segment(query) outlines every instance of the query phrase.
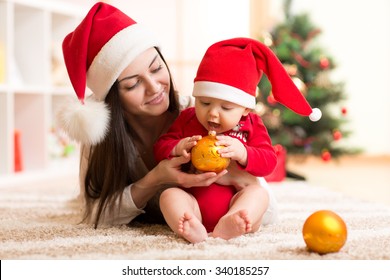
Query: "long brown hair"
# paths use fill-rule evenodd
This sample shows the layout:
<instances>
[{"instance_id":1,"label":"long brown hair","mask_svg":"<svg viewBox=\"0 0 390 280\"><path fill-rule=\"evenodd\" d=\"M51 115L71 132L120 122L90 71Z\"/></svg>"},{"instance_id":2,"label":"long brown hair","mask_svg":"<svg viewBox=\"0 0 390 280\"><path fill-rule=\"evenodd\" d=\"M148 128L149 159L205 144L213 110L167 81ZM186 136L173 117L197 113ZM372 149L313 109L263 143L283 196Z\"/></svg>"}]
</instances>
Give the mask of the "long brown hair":
<instances>
[{"instance_id":1,"label":"long brown hair","mask_svg":"<svg viewBox=\"0 0 390 280\"><path fill-rule=\"evenodd\" d=\"M138 157L138 153L131 135L131 128L125 120L123 111L119 96L117 81L111 88L105 100L111 114L109 130L104 140L100 143L90 148L87 170L84 182L85 189L86 209L84 219L93 218L94 227L97 228L103 212L106 211L112 215L116 215L120 210L115 208L115 201L122 199L122 193L127 186L137 181L146 175L137 163ZM167 67L170 78L169 106L168 111L179 114L179 106L176 95L169 68L159 50L155 48ZM94 217L90 217L93 215L93 204L98 201L97 210Z\"/></svg>"}]
</instances>

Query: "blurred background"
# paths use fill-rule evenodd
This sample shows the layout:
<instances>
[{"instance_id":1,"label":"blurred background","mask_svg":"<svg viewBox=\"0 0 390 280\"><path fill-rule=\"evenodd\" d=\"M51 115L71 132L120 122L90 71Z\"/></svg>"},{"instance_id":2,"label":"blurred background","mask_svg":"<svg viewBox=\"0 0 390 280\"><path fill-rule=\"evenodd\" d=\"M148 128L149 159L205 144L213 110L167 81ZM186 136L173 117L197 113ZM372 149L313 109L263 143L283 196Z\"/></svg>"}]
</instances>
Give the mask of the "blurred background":
<instances>
[{"instance_id":1,"label":"blurred background","mask_svg":"<svg viewBox=\"0 0 390 280\"><path fill-rule=\"evenodd\" d=\"M335 0L323 1L295 0L291 4L291 13L307 12L314 23L322 32L318 37L319 42L335 60L337 66L332 74L334 79L345 82L347 100L343 103L348 110L349 127L353 134L345 140L345 144L363 148L366 154L390 154L390 109L390 86L388 82L390 75L390 37L389 33L390 19L387 15L390 10L390 3L385 0L361 1L339 1ZM198 63L209 45L219 40L239 36L248 36L258 39L266 32L271 32L274 27L285 20L283 10L284 0L255 0L249 1L227 0L200 0L196 1L184 0L158 0L138 1L134 0L124 1L109 1L126 11L131 17L150 26L160 38L164 54L167 58L172 69L177 86L182 94L191 94L193 81Z\"/></svg>"},{"instance_id":2,"label":"blurred background","mask_svg":"<svg viewBox=\"0 0 390 280\"><path fill-rule=\"evenodd\" d=\"M285 163L282 167L282 178L277 176L269 179L276 183L286 180L305 180L316 186L323 186L363 199L390 204L390 85L388 81L390 76L390 20L388 16L390 2L386 0L361 1L255 0L113 0L107 2L121 9L135 20L148 26L160 39L163 53L172 72L176 86L181 94L190 95L197 67L208 46L217 41L233 37L250 37L263 41L275 51L310 102L318 105L325 114L323 120L309 125L318 127L312 132L303 118L288 122L288 113L272 102L272 93L265 84L261 85L256 112L260 114L268 125L274 144L278 145L281 158ZM68 0L1 0L0 5L0 156L0 186L8 186L35 178L54 179L60 176L77 176L77 146L57 131L53 117L58 106L67 96L74 94L70 88L62 60L61 45L63 37L73 29L96 1ZM41 78L37 72L45 73Z\"/></svg>"}]
</instances>

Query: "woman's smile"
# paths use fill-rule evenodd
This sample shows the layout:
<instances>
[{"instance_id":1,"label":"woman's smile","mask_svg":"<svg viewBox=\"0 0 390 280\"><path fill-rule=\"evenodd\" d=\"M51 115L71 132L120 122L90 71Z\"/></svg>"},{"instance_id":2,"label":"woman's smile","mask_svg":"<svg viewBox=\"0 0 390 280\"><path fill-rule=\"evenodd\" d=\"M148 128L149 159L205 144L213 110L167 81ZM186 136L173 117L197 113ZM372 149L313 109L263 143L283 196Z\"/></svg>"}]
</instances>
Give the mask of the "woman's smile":
<instances>
[{"instance_id":1,"label":"woman's smile","mask_svg":"<svg viewBox=\"0 0 390 280\"><path fill-rule=\"evenodd\" d=\"M146 102L147 105L157 105L163 102L165 98L166 94L166 92L164 91L159 92L157 95L156 95L149 101Z\"/></svg>"}]
</instances>

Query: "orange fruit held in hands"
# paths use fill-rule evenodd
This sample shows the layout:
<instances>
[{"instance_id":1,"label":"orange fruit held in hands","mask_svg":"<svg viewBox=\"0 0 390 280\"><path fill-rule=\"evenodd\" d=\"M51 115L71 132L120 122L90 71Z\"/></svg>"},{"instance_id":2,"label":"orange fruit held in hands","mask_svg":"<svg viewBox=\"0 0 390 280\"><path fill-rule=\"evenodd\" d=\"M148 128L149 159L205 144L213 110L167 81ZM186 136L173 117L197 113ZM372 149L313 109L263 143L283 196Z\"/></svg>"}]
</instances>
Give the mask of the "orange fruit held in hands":
<instances>
[{"instance_id":1,"label":"orange fruit held in hands","mask_svg":"<svg viewBox=\"0 0 390 280\"><path fill-rule=\"evenodd\" d=\"M209 135L204 137L197 142L197 145L192 148L191 153L191 161L194 166L197 170L208 172L214 172L218 173L227 168L230 162L230 158L222 158L218 152L218 150L224 146L219 146L215 145L216 140L215 133L209 133Z\"/></svg>"}]
</instances>

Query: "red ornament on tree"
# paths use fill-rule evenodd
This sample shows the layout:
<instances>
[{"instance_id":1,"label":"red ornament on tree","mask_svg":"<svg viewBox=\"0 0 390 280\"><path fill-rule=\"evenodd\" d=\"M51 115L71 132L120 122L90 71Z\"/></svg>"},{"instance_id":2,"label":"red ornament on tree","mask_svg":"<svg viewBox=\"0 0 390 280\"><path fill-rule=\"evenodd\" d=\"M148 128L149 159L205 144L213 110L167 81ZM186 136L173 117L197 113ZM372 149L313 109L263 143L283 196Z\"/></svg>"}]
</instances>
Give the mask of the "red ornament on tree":
<instances>
[{"instance_id":1,"label":"red ornament on tree","mask_svg":"<svg viewBox=\"0 0 390 280\"><path fill-rule=\"evenodd\" d=\"M333 133L333 139L336 141L340 140L342 137L342 133L338 130L334 130Z\"/></svg>"},{"instance_id":2,"label":"red ornament on tree","mask_svg":"<svg viewBox=\"0 0 390 280\"><path fill-rule=\"evenodd\" d=\"M347 113L347 109L348 108L344 107L341 109L341 113L345 116Z\"/></svg>"},{"instance_id":3,"label":"red ornament on tree","mask_svg":"<svg viewBox=\"0 0 390 280\"><path fill-rule=\"evenodd\" d=\"M271 105L275 105L277 102L272 94L271 92L267 98L267 102Z\"/></svg>"},{"instance_id":4,"label":"red ornament on tree","mask_svg":"<svg viewBox=\"0 0 390 280\"><path fill-rule=\"evenodd\" d=\"M323 58L320 58L320 63L319 61L320 67L320 68L325 70L325 69L329 68L330 64L329 59L325 57L321 57Z\"/></svg>"},{"instance_id":5,"label":"red ornament on tree","mask_svg":"<svg viewBox=\"0 0 390 280\"><path fill-rule=\"evenodd\" d=\"M322 160L326 162L331 160L331 154L328 150L324 150L321 155Z\"/></svg>"}]
</instances>

